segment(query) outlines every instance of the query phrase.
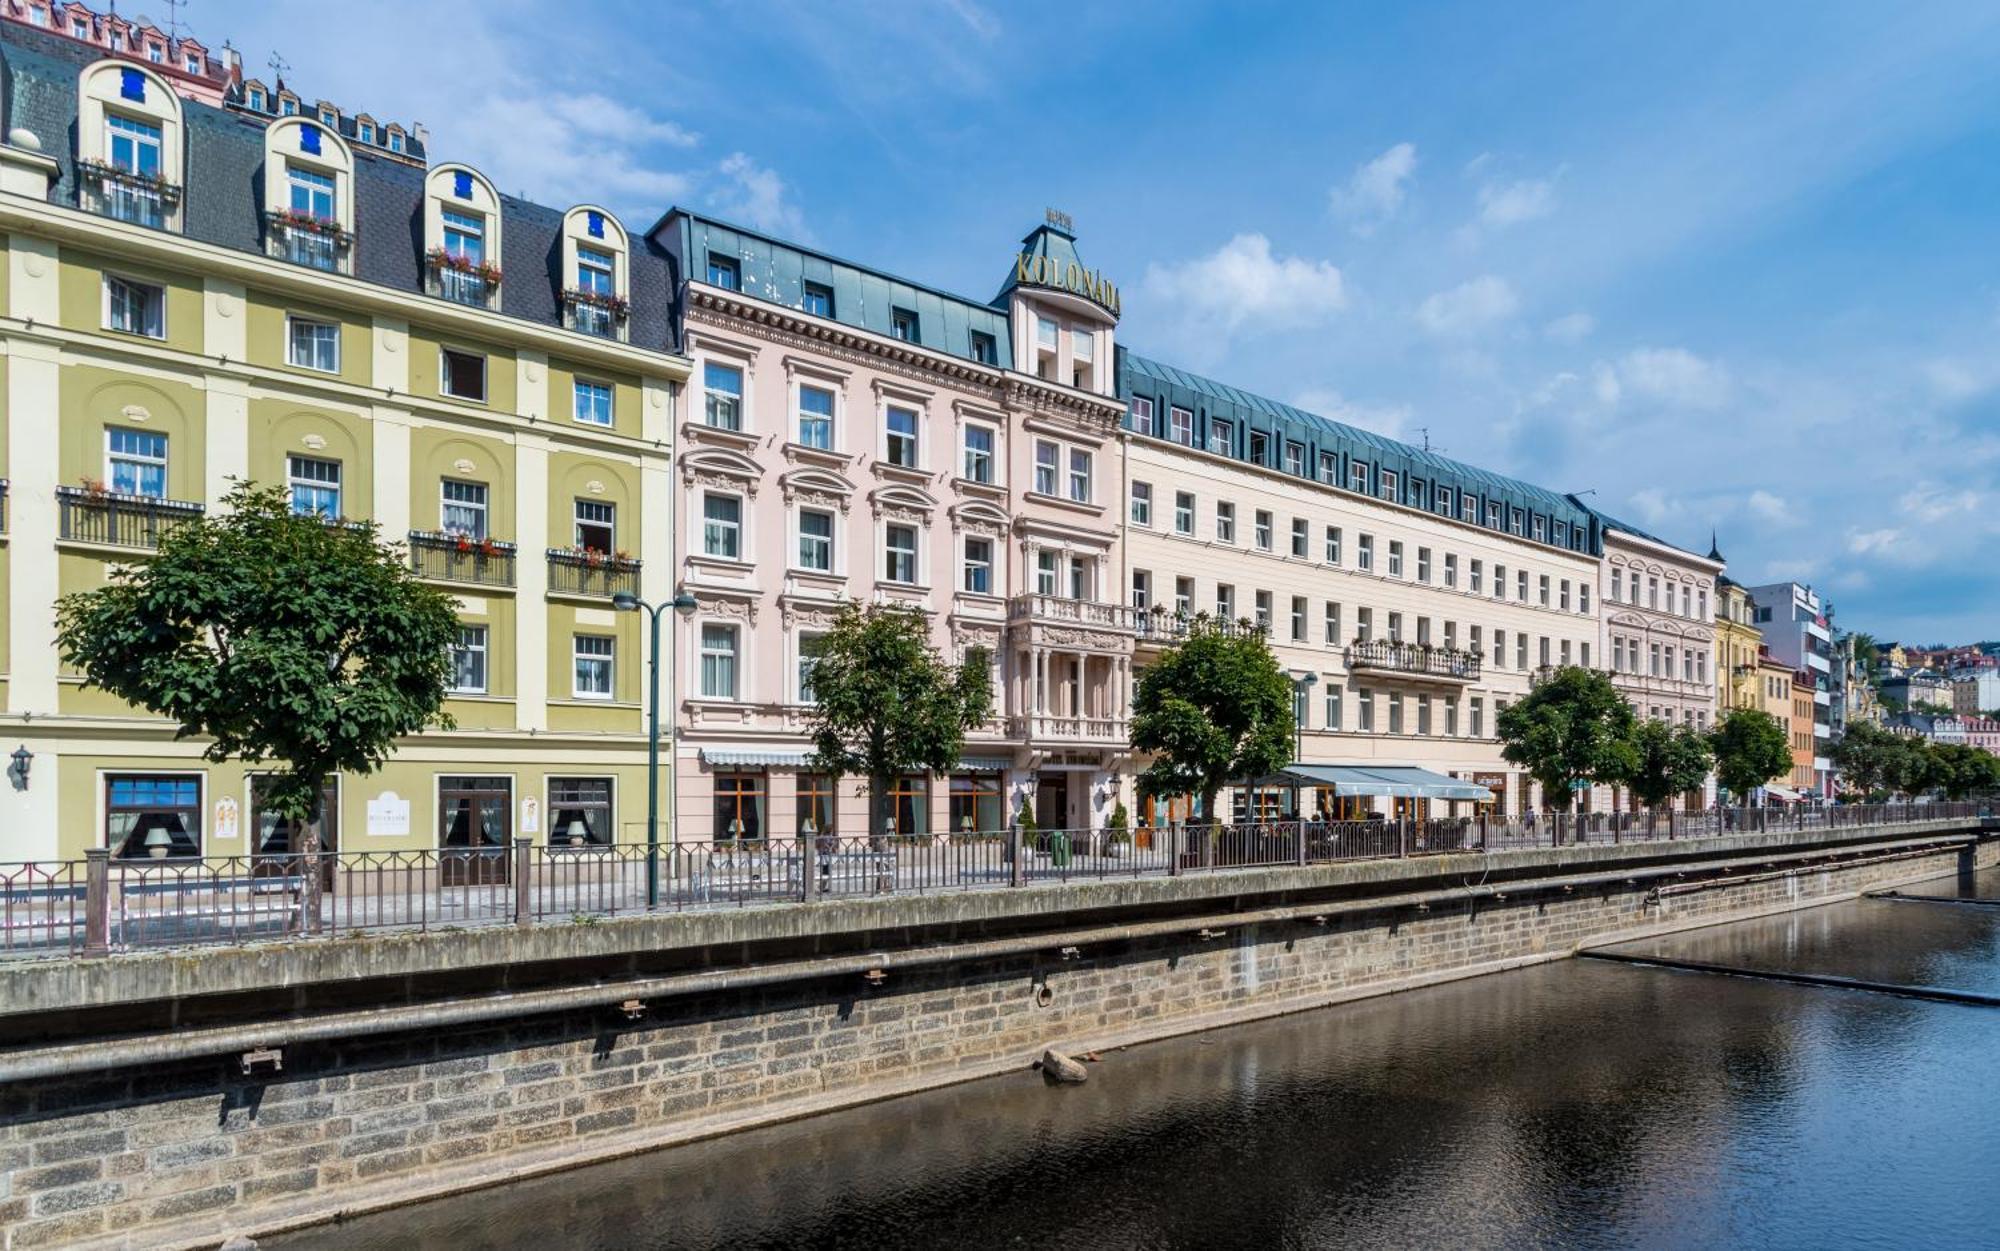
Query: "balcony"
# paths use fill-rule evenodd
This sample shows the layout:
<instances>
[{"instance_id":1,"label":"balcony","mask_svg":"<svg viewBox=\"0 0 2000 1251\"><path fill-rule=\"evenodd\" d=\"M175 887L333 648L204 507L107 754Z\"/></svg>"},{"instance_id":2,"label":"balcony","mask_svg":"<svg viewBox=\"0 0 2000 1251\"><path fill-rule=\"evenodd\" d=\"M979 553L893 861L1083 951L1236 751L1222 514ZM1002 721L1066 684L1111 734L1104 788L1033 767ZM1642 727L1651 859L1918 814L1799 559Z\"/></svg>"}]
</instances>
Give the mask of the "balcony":
<instances>
[{"instance_id":1,"label":"balcony","mask_svg":"<svg viewBox=\"0 0 2000 1251\"><path fill-rule=\"evenodd\" d=\"M620 555L610 555L590 549L552 548L547 550L548 591L553 594L564 594L608 599L619 594L638 595L641 561Z\"/></svg>"},{"instance_id":2,"label":"balcony","mask_svg":"<svg viewBox=\"0 0 2000 1251\"><path fill-rule=\"evenodd\" d=\"M426 256L426 289L429 294L455 302L479 308L492 308L502 276L499 266L483 261L474 261L435 247Z\"/></svg>"},{"instance_id":3,"label":"balcony","mask_svg":"<svg viewBox=\"0 0 2000 1251\"><path fill-rule=\"evenodd\" d=\"M82 160L76 166L79 206L89 212L153 229L170 229L174 224L181 191L179 186L163 178L136 173L95 160Z\"/></svg>"},{"instance_id":4,"label":"balcony","mask_svg":"<svg viewBox=\"0 0 2000 1251\"><path fill-rule=\"evenodd\" d=\"M1352 644L1345 651L1347 668L1354 674L1367 673L1420 681L1465 684L1479 680L1482 673L1482 659L1478 652L1413 643L1374 640Z\"/></svg>"},{"instance_id":5,"label":"balcony","mask_svg":"<svg viewBox=\"0 0 2000 1251\"><path fill-rule=\"evenodd\" d=\"M1039 622L1128 632L1133 630L1133 611L1124 605L1050 595L1030 594L1012 597L1008 606L1009 622Z\"/></svg>"},{"instance_id":6,"label":"balcony","mask_svg":"<svg viewBox=\"0 0 2000 1251\"><path fill-rule=\"evenodd\" d=\"M496 587L515 586L516 550L515 544L489 539L472 539L466 536L439 532L411 531L408 536L411 568L418 576L427 580Z\"/></svg>"},{"instance_id":7,"label":"balcony","mask_svg":"<svg viewBox=\"0 0 2000 1251\"><path fill-rule=\"evenodd\" d=\"M350 272L349 259L355 236L333 220L291 211L266 213L266 236L267 254L278 259L328 272Z\"/></svg>"},{"instance_id":8,"label":"balcony","mask_svg":"<svg viewBox=\"0 0 2000 1251\"><path fill-rule=\"evenodd\" d=\"M1162 645L1174 643L1186 638L1198 624L1204 629L1230 637L1269 637L1270 631L1269 622L1246 618L1234 619L1214 618L1205 613L1192 615L1161 610L1135 612L1133 627L1140 641Z\"/></svg>"},{"instance_id":9,"label":"balcony","mask_svg":"<svg viewBox=\"0 0 2000 1251\"><path fill-rule=\"evenodd\" d=\"M604 338L623 340L630 306L623 298L592 291L572 288L564 291L562 296L567 329Z\"/></svg>"},{"instance_id":10,"label":"balcony","mask_svg":"<svg viewBox=\"0 0 2000 1251\"><path fill-rule=\"evenodd\" d=\"M1033 742L1064 744L1126 746L1129 736L1129 720L1122 717L1083 717L1032 714L1015 716L1008 722L1011 735Z\"/></svg>"},{"instance_id":11,"label":"balcony","mask_svg":"<svg viewBox=\"0 0 2000 1251\"><path fill-rule=\"evenodd\" d=\"M157 549L162 536L174 527L201 516L205 512L203 504L108 492L97 487L57 487L59 510L59 538L63 540L140 549Z\"/></svg>"}]
</instances>

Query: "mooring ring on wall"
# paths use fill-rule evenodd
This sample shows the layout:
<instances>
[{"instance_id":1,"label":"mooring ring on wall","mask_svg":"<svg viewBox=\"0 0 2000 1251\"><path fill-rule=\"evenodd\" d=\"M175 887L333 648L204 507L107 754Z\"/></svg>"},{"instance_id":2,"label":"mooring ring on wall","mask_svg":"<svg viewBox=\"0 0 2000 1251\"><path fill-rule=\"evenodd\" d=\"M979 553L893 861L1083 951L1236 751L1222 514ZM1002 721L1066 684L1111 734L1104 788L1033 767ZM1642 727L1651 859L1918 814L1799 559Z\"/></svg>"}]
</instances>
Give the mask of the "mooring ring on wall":
<instances>
[{"instance_id":1,"label":"mooring ring on wall","mask_svg":"<svg viewBox=\"0 0 2000 1251\"><path fill-rule=\"evenodd\" d=\"M1045 981L1035 985L1033 995L1036 1005L1041 1008L1046 1008L1052 1005L1054 996L1052 987Z\"/></svg>"}]
</instances>

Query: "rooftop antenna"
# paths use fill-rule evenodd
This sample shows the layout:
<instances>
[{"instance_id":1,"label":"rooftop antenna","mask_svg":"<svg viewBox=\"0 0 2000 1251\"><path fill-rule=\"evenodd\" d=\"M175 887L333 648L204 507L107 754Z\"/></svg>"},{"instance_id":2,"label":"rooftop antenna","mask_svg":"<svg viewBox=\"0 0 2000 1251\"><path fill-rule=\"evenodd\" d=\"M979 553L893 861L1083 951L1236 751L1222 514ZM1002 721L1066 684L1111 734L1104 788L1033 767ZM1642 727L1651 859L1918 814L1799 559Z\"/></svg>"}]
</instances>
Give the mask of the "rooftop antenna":
<instances>
[{"instance_id":1,"label":"rooftop antenna","mask_svg":"<svg viewBox=\"0 0 2000 1251\"><path fill-rule=\"evenodd\" d=\"M1441 453L1447 449L1440 446L1433 446L1431 441L1428 426L1417 428L1423 437L1422 450L1427 453Z\"/></svg>"},{"instance_id":2,"label":"rooftop antenna","mask_svg":"<svg viewBox=\"0 0 2000 1251\"><path fill-rule=\"evenodd\" d=\"M275 81L275 85L282 86L284 74L291 68L290 64L274 49L266 63L273 73Z\"/></svg>"},{"instance_id":3,"label":"rooftop antenna","mask_svg":"<svg viewBox=\"0 0 2000 1251\"><path fill-rule=\"evenodd\" d=\"M180 15L187 0L165 0L169 13L169 19L167 32L171 39L178 41L186 37Z\"/></svg>"}]
</instances>

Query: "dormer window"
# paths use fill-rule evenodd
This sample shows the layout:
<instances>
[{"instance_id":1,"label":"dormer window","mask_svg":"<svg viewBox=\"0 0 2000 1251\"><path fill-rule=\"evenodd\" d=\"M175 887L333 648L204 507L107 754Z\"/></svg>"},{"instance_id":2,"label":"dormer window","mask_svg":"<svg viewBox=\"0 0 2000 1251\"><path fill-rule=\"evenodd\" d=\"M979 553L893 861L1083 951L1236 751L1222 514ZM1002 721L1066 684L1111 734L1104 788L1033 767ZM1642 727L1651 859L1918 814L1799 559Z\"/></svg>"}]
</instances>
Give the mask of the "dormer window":
<instances>
[{"instance_id":1,"label":"dormer window","mask_svg":"<svg viewBox=\"0 0 2000 1251\"><path fill-rule=\"evenodd\" d=\"M912 310L901 308L891 308L891 333L894 338L911 343L920 343L918 315Z\"/></svg>"},{"instance_id":2,"label":"dormer window","mask_svg":"<svg viewBox=\"0 0 2000 1251\"><path fill-rule=\"evenodd\" d=\"M90 28L87 20L79 18L72 21L72 36L81 40L88 40L90 36Z\"/></svg>"},{"instance_id":3,"label":"dormer window","mask_svg":"<svg viewBox=\"0 0 2000 1251\"><path fill-rule=\"evenodd\" d=\"M77 183L79 207L108 217L155 229L177 229L180 192L181 115L178 98L153 71L127 62L103 61L85 70L79 81L78 151Z\"/></svg>"},{"instance_id":4,"label":"dormer window","mask_svg":"<svg viewBox=\"0 0 2000 1251\"><path fill-rule=\"evenodd\" d=\"M188 73L198 75L203 74L203 62L201 57L197 54L190 53L185 56L184 67Z\"/></svg>"},{"instance_id":5,"label":"dormer window","mask_svg":"<svg viewBox=\"0 0 2000 1251\"><path fill-rule=\"evenodd\" d=\"M375 143L375 129L372 123L364 121L358 124L357 132L360 142L371 144Z\"/></svg>"},{"instance_id":6,"label":"dormer window","mask_svg":"<svg viewBox=\"0 0 2000 1251\"><path fill-rule=\"evenodd\" d=\"M390 151L401 154L404 150L404 135L398 131L391 131L389 138Z\"/></svg>"},{"instance_id":7,"label":"dormer window","mask_svg":"<svg viewBox=\"0 0 2000 1251\"><path fill-rule=\"evenodd\" d=\"M281 97L280 110L281 114L288 116L296 115L298 107L296 100L288 97Z\"/></svg>"},{"instance_id":8,"label":"dormer window","mask_svg":"<svg viewBox=\"0 0 2000 1251\"><path fill-rule=\"evenodd\" d=\"M267 98L262 88L252 87L247 91L247 102L250 109L261 112L266 111L266 104Z\"/></svg>"},{"instance_id":9,"label":"dormer window","mask_svg":"<svg viewBox=\"0 0 2000 1251\"><path fill-rule=\"evenodd\" d=\"M627 240L620 224L608 212L584 205L569 211L564 220L563 233L565 277L563 295L565 322L570 329L607 338L623 339L628 313L628 283L626 277Z\"/></svg>"},{"instance_id":10,"label":"dormer window","mask_svg":"<svg viewBox=\"0 0 2000 1251\"><path fill-rule=\"evenodd\" d=\"M337 115L334 111L322 109L319 115L320 121L324 124L330 127L337 126Z\"/></svg>"},{"instance_id":11,"label":"dormer window","mask_svg":"<svg viewBox=\"0 0 2000 1251\"><path fill-rule=\"evenodd\" d=\"M149 42L146 49L148 59L152 62L157 64L164 63L165 58L164 47L158 43Z\"/></svg>"},{"instance_id":12,"label":"dormer window","mask_svg":"<svg viewBox=\"0 0 2000 1251\"><path fill-rule=\"evenodd\" d=\"M832 289L822 284L807 282L803 284L801 307L803 311L810 315L825 318L833 318L834 300Z\"/></svg>"},{"instance_id":13,"label":"dormer window","mask_svg":"<svg viewBox=\"0 0 2000 1251\"><path fill-rule=\"evenodd\" d=\"M981 365L998 366L997 341L992 334L980 331L970 331L970 346L972 358Z\"/></svg>"},{"instance_id":14,"label":"dormer window","mask_svg":"<svg viewBox=\"0 0 2000 1251\"><path fill-rule=\"evenodd\" d=\"M272 257L330 272L348 272L353 240L352 157L341 137L311 120L292 119L275 122L266 130L265 201L271 207L267 215L267 251Z\"/></svg>"},{"instance_id":15,"label":"dormer window","mask_svg":"<svg viewBox=\"0 0 2000 1251\"><path fill-rule=\"evenodd\" d=\"M490 309L499 307L502 250L500 201L490 182L466 166L446 165L433 168L426 177L424 220L426 290L433 295L471 306Z\"/></svg>"},{"instance_id":16,"label":"dormer window","mask_svg":"<svg viewBox=\"0 0 2000 1251\"><path fill-rule=\"evenodd\" d=\"M730 291L740 291L740 272L738 262L733 258L723 257L711 254L707 262L707 281L709 285Z\"/></svg>"}]
</instances>

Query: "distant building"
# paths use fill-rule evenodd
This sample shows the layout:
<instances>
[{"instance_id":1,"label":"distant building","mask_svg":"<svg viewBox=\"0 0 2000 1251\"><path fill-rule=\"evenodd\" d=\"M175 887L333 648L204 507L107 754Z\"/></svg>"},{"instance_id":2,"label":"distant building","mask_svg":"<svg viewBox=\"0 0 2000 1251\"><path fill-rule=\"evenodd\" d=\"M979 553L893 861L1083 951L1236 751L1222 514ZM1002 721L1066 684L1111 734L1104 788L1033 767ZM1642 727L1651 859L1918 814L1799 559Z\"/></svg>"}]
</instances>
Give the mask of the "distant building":
<instances>
[{"instance_id":1,"label":"distant building","mask_svg":"<svg viewBox=\"0 0 2000 1251\"><path fill-rule=\"evenodd\" d=\"M1928 669L1913 669L1902 675L1886 679L1882 685L1883 697L1907 710L1920 710L1922 706L1930 705L1950 709L1955 707L1953 684L1938 672Z\"/></svg>"},{"instance_id":2,"label":"distant building","mask_svg":"<svg viewBox=\"0 0 2000 1251\"><path fill-rule=\"evenodd\" d=\"M0 20L43 30L100 50L112 57L145 64L183 98L219 106L240 78L240 59L230 47L214 52L192 37L164 31L144 19L131 20L113 10L100 14L81 3L62 3L57 0L0 0Z\"/></svg>"},{"instance_id":3,"label":"distant building","mask_svg":"<svg viewBox=\"0 0 2000 1251\"><path fill-rule=\"evenodd\" d=\"M1964 715L1976 715L2000 708L2000 669L1982 668L1954 675L1951 684L1951 706L1954 712Z\"/></svg>"},{"instance_id":4,"label":"distant building","mask_svg":"<svg viewBox=\"0 0 2000 1251\"><path fill-rule=\"evenodd\" d=\"M1753 620L1754 603L1747 590L1724 575L1718 575L1716 581L1716 617L1714 661L1718 717L1732 709L1761 707L1759 665L1762 636ZM1711 555L1719 558L1719 551L1712 547Z\"/></svg>"},{"instance_id":5,"label":"distant building","mask_svg":"<svg viewBox=\"0 0 2000 1251\"><path fill-rule=\"evenodd\" d=\"M1822 771L1817 732L1821 724L1816 699L1818 692L1818 676L1812 669L1798 669L1792 673L1789 691L1789 727L1793 764L1790 783L1792 789L1802 794L1817 791L1817 781Z\"/></svg>"},{"instance_id":6,"label":"distant building","mask_svg":"<svg viewBox=\"0 0 2000 1251\"><path fill-rule=\"evenodd\" d=\"M1833 767L1824 750L1832 735L1831 693L1832 639L1829 623L1816 590L1801 583L1787 582L1747 588L1756 605L1753 617L1774 657L1795 670L1811 675L1810 688L1814 709L1814 778L1809 785L1830 794Z\"/></svg>"}]
</instances>

